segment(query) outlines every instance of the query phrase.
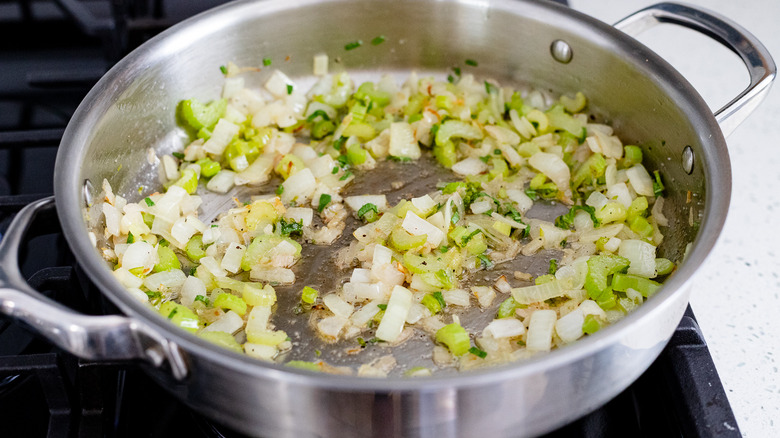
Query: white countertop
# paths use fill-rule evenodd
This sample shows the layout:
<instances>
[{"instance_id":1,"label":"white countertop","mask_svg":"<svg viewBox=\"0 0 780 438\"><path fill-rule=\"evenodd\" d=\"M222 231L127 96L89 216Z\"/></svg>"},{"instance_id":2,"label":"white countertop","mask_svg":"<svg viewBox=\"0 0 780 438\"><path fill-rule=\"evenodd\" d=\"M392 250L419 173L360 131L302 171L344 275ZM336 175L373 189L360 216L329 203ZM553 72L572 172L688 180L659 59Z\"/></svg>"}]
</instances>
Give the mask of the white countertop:
<instances>
[{"instance_id":1,"label":"white countertop","mask_svg":"<svg viewBox=\"0 0 780 438\"><path fill-rule=\"evenodd\" d=\"M780 225L780 85L775 84L766 100L727 140L733 171L731 206L719 242L696 277L691 304L703 332L741 431L745 437L780 436L780 231L776 227ZM640 35L639 39L666 59L687 78L714 109L737 95L748 83L747 73L738 58L716 43L691 31L663 24ZM780 2L772 0L685 0L686 3L700 6L730 18L747 29L766 45L776 62L780 62ZM572 7L608 23L613 23L635 11L658 2L645 0L613 0L605 1L569 0Z\"/></svg>"}]
</instances>

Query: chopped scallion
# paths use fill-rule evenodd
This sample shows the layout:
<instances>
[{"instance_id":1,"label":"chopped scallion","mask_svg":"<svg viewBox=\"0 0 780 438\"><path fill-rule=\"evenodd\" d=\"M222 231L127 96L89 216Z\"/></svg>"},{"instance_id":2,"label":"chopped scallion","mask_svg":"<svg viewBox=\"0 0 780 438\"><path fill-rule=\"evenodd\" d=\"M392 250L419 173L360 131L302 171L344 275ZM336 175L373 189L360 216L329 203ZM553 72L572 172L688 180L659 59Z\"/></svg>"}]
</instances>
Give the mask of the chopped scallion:
<instances>
[{"instance_id":1,"label":"chopped scallion","mask_svg":"<svg viewBox=\"0 0 780 438\"><path fill-rule=\"evenodd\" d=\"M322 194L320 197L318 205L318 212L322 212L327 206L331 201L332 197L328 194Z\"/></svg>"}]
</instances>

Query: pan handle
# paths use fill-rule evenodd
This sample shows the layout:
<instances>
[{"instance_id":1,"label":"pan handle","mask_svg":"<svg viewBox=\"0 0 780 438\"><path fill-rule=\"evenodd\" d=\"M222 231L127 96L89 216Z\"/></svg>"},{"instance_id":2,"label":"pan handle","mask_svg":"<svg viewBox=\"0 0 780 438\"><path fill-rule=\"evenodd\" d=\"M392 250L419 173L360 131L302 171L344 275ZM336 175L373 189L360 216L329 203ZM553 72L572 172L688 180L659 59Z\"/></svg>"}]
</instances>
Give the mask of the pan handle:
<instances>
[{"instance_id":1,"label":"pan handle","mask_svg":"<svg viewBox=\"0 0 780 438\"><path fill-rule=\"evenodd\" d=\"M715 117L725 136L731 134L737 126L741 124L765 98L776 75L776 66L768 50L758 39L745 29L727 18L710 11L680 4L670 3L659 3L638 11L616 23L614 27L629 35L634 36L660 23L671 23L686 27L706 35L730 49L739 56L747 68L750 78L750 84L740 94L714 113Z\"/></svg>"},{"instance_id":2,"label":"pan handle","mask_svg":"<svg viewBox=\"0 0 780 438\"><path fill-rule=\"evenodd\" d=\"M49 197L29 204L18 213L0 242L0 315L5 315L23 324L64 350L81 358L92 360L140 360L159 368L167 368L177 380L185 379L187 372L186 363L177 345L170 342L150 327L130 318L116 315L102 316L83 315L56 302L36 291L25 281L19 269L18 256L20 245L34 219L41 213L50 212L54 209L54 197Z\"/></svg>"}]
</instances>

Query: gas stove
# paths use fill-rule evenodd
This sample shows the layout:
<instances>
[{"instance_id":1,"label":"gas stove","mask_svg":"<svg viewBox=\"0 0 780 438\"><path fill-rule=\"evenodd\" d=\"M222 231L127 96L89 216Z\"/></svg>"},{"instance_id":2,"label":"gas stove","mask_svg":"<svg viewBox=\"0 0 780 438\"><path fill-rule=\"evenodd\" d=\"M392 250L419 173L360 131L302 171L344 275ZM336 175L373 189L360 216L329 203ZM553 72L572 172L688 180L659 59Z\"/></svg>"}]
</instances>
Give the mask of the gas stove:
<instances>
[{"instance_id":1,"label":"gas stove","mask_svg":"<svg viewBox=\"0 0 780 438\"><path fill-rule=\"evenodd\" d=\"M215 0L166 1L162 0L0 0L0 113L0 237L14 216L24 205L52 194L52 178L57 146L69 118L85 94L111 65L139 44L172 24L222 2ZM0 320L0 437L94 437L241 436L234 432L195 413L152 382L135 364L94 362L74 358L9 321ZM598 410L548 435L552 437L695 436L741 436L703 337L689 307L667 348L634 384ZM54 216L38 220L28 236L21 260L22 272L34 288L69 307L88 314L101 314L109 308L73 258Z\"/></svg>"}]
</instances>

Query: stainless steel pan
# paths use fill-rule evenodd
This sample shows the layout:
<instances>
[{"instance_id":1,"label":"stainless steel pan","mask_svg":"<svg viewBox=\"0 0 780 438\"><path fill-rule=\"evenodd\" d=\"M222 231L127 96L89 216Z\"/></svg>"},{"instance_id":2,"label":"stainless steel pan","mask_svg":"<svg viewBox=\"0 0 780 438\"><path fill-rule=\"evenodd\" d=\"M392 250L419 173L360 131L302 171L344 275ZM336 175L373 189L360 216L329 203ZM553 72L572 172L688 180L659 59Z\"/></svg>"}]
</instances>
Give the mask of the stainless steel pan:
<instances>
[{"instance_id":1,"label":"stainless steel pan","mask_svg":"<svg viewBox=\"0 0 780 438\"><path fill-rule=\"evenodd\" d=\"M243 433L256 436L522 436L539 434L568 422L600 406L635 380L658 355L681 318L695 274L717 239L727 212L730 193L730 167L724 138L760 103L775 76L775 65L764 47L744 29L715 14L676 4L660 4L634 14L612 27L566 8L544 2L499 0L491 1L268 0L239 2L220 7L172 28L122 59L90 92L73 117L61 142L55 173L56 208L70 246L96 285L126 316L82 316L49 301L27 286L18 271L17 252L27 226L38 212L55 207L50 198L23 209L0 245L0 308L4 314L21 321L70 352L85 358L139 360L151 376L196 410ZM647 159L667 177L669 199L665 213L671 220L661 252L670 259L686 259L660 292L624 320L570 346L524 362L465 373L418 378L369 379L317 374L259 362L224 350L177 329L130 297L116 280L88 238L89 227L98 226L86 207L97 197L103 177L110 180L117 193L139 200L138 187L151 192L158 188L157 170L145 160L148 146L167 153L184 142L175 126L174 107L183 98L211 99L219 93L220 64L258 65L263 56L270 56L279 68L303 81L310 72L312 55L324 52L355 74L416 71L444 74L467 59L478 59L475 75L510 83L523 82L559 93L585 92L594 113L613 125L625 140L643 145ZM662 21L690 27L721 42L738 54L750 72L750 87L714 115L687 81L654 53L628 36ZM344 44L357 39L368 41L379 34L386 36L385 44L344 51Z\"/></svg>"}]
</instances>

